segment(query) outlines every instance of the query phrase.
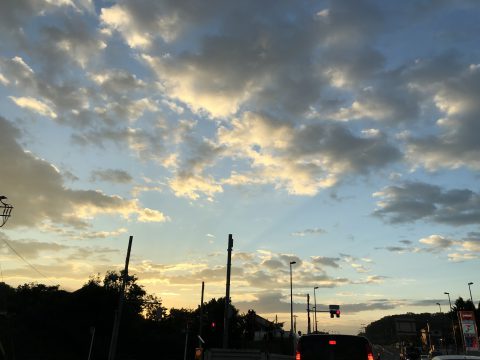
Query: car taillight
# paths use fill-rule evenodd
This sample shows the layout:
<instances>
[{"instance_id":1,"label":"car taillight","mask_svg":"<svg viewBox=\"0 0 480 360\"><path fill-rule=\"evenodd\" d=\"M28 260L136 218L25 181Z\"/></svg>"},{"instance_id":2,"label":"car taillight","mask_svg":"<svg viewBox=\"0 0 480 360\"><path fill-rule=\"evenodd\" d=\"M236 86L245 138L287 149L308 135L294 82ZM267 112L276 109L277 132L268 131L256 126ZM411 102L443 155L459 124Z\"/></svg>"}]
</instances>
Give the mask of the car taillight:
<instances>
[{"instance_id":1,"label":"car taillight","mask_svg":"<svg viewBox=\"0 0 480 360\"><path fill-rule=\"evenodd\" d=\"M329 340L329 345L336 345L336 340Z\"/></svg>"},{"instance_id":2,"label":"car taillight","mask_svg":"<svg viewBox=\"0 0 480 360\"><path fill-rule=\"evenodd\" d=\"M367 356L367 360L374 360L374 358L371 346L372 345L368 344L366 346Z\"/></svg>"},{"instance_id":3,"label":"car taillight","mask_svg":"<svg viewBox=\"0 0 480 360\"><path fill-rule=\"evenodd\" d=\"M295 360L301 360L301 355L299 351L296 351L296 353Z\"/></svg>"}]
</instances>

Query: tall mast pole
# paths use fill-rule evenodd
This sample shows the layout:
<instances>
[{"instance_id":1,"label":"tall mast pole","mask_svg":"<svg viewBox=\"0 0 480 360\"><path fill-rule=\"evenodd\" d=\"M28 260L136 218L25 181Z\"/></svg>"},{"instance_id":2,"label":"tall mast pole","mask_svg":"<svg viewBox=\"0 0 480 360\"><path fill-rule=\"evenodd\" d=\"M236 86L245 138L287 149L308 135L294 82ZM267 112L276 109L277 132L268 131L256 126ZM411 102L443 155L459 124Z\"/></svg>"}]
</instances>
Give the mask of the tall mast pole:
<instances>
[{"instance_id":1,"label":"tall mast pole","mask_svg":"<svg viewBox=\"0 0 480 360\"><path fill-rule=\"evenodd\" d=\"M232 234L229 234L228 243L228 252L227 265L226 288L225 306L224 315L224 322L223 345L224 349L228 348L229 322L230 314L231 311L230 308L230 286L231 264L231 254L233 246L233 239Z\"/></svg>"}]
</instances>

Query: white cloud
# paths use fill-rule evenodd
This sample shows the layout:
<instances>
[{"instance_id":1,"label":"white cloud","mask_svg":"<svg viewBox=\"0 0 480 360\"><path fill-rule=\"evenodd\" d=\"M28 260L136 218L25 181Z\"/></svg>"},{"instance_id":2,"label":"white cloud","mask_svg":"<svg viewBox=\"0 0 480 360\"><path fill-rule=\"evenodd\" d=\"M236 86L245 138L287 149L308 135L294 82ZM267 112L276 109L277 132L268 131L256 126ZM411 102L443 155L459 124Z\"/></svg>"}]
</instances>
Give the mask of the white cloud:
<instances>
[{"instance_id":1,"label":"white cloud","mask_svg":"<svg viewBox=\"0 0 480 360\"><path fill-rule=\"evenodd\" d=\"M18 106L29 110L44 116L46 116L54 119L57 118L57 114L52 110L50 106L43 102L34 98L30 97L16 97L10 96L9 98Z\"/></svg>"}]
</instances>

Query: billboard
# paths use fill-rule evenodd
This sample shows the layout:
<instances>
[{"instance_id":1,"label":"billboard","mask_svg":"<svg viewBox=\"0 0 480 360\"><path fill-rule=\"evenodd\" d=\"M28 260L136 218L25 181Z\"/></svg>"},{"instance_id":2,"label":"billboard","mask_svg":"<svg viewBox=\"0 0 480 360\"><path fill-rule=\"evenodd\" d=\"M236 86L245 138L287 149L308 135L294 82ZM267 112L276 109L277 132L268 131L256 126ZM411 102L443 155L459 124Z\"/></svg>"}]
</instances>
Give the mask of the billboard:
<instances>
[{"instance_id":1,"label":"billboard","mask_svg":"<svg viewBox=\"0 0 480 360\"><path fill-rule=\"evenodd\" d=\"M479 349L478 334L475 320L475 316L473 311L459 311L458 314L461 326L464 342L466 352L467 351L478 351Z\"/></svg>"},{"instance_id":2,"label":"billboard","mask_svg":"<svg viewBox=\"0 0 480 360\"><path fill-rule=\"evenodd\" d=\"M415 320L411 319L395 319L395 325L397 337L402 335L407 336L413 336L417 334Z\"/></svg>"}]
</instances>

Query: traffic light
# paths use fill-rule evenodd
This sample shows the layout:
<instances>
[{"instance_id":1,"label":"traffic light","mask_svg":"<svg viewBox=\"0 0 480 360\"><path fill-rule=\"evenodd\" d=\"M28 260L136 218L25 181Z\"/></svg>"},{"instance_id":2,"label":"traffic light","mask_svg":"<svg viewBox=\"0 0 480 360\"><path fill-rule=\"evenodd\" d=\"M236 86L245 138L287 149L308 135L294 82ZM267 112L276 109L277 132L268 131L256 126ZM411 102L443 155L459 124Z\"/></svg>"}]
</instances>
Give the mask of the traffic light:
<instances>
[{"instance_id":1,"label":"traffic light","mask_svg":"<svg viewBox=\"0 0 480 360\"><path fill-rule=\"evenodd\" d=\"M195 360L201 360L202 358L203 352L203 348L196 348L195 351Z\"/></svg>"},{"instance_id":2,"label":"traffic light","mask_svg":"<svg viewBox=\"0 0 480 360\"><path fill-rule=\"evenodd\" d=\"M211 328L214 329L216 328L216 324L213 320L211 323Z\"/></svg>"},{"instance_id":3,"label":"traffic light","mask_svg":"<svg viewBox=\"0 0 480 360\"><path fill-rule=\"evenodd\" d=\"M336 316L338 319L340 316L340 306L338 305L329 305L330 317L333 318Z\"/></svg>"}]
</instances>

